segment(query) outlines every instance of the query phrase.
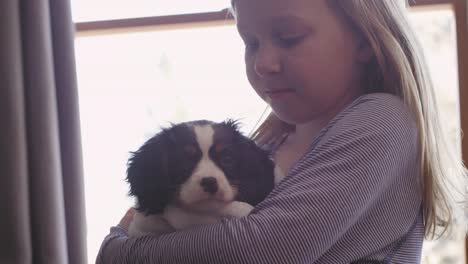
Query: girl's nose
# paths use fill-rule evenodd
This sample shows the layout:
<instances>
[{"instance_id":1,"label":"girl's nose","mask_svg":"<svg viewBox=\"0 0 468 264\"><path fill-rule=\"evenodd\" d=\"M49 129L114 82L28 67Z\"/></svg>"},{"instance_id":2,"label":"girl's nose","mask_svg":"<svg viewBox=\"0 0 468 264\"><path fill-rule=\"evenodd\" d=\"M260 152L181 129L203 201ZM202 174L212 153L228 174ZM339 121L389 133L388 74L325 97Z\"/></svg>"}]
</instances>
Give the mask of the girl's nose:
<instances>
[{"instance_id":1,"label":"girl's nose","mask_svg":"<svg viewBox=\"0 0 468 264\"><path fill-rule=\"evenodd\" d=\"M254 65L254 67L256 74L260 76L264 76L277 73L281 71L281 65L280 60L278 55L274 50L273 48L269 47L263 47L258 49L255 60Z\"/></svg>"}]
</instances>

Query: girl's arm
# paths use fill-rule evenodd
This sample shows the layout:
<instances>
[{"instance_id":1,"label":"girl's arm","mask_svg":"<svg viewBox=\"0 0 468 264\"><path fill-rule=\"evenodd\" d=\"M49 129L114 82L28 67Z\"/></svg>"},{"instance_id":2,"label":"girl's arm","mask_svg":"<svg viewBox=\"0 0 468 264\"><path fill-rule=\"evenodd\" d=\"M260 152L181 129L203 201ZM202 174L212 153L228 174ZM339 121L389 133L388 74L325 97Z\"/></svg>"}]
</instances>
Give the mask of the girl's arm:
<instances>
[{"instance_id":1,"label":"girl's arm","mask_svg":"<svg viewBox=\"0 0 468 264\"><path fill-rule=\"evenodd\" d=\"M265 200L256 207L249 216L238 219L227 219L217 224L203 226L156 237L128 238L124 230L113 228L101 247L97 263L312 263L323 257L337 245L353 241L346 246L346 252L336 257L336 263L355 259L360 256L365 256L392 244L405 234L417 216L420 204L418 178L417 147L417 130L410 114L399 100L393 97L383 96L362 100L353 104L336 117L315 141L315 146Z\"/></svg>"}]
</instances>

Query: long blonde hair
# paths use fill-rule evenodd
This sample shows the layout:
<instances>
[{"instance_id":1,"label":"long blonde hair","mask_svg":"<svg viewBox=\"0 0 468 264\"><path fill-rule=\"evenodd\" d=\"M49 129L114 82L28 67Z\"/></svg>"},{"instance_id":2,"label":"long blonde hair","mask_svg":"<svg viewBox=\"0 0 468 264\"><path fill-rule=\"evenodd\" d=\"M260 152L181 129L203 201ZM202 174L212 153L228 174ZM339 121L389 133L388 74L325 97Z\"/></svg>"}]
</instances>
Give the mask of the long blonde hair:
<instances>
[{"instance_id":1,"label":"long blonde hair","mask_svg":"<svg viewBox=\"0 0 468 264\"><path fill-rule=\"evenodd\" d=\"M349 23L361 34L373 51L374 57L371 63L366 67L366 79L364 85L369 93L376 92L390 93L400 97L415 115L419 133L419 156L421 172L420 179L422 194L424 221L426 238L431 239L438 238L445 234L449 234L455 224L463 224L463 209L452 195L461 186L457 193L458 197L464 204L466 182L468 173L460 158L447 142L443 134L433 86L419 44L406 16L405 1L385 0L327 0L331 7ZM270 143L283 134L294 127L279 120L274 114L270 113L263 123L256 129L252 135L260 144Z\"/></svg>"}]
</instances>

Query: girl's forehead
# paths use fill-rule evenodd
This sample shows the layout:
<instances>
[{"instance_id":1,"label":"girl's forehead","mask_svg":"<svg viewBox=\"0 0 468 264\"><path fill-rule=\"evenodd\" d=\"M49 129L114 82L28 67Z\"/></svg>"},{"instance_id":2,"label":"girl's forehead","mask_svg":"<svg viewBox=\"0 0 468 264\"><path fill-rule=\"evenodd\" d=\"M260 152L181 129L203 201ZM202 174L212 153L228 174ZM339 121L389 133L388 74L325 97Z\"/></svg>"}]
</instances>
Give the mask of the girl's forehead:
<instances>
[{"instance_id":1,"label":"girl's forehead","mask_svg":"<svg viewBox=\"0 0 468 264\"><path fill-rule=\"evenodd\" d=\"M232 4L235 10L241 9L245 9L253 11L262 13L275 12L282 12L280 11L303 13L300 11L307 11L309 12L314 11L319 12L329 7L328 0L233 0Z\"/></svg>"},{"instance_id":2,"label":"girl's forehead","mask_svg":"<svg viewBox=\"0 0 468 264\"><path fill-rule=\"evenodd\" d=\"M297 16L291 15L287 15L281 16L274 17L267 21L263 25L269 28L271 27L280 30L284 29L285 30L292 28L299 29L303 29L305 30L313 28L310 21ZM257 27L262 26L262 24L253 24L246 21L237 19L237 26L240 31L249 31Z\"/></svg>"},{"instance_id":3,"label":"girl's forehead","mask_svg":"<svg viewBox=\"0 0 468 264\"><path fill-rule=\"evenodd\" d=\"M234 0L233 3L237 21L239 26L252 26L252 24L282 22L286 21L293 22L304 22L320 20L323 16L332 12L326 2L328 0Z\"/></svg>"}]
</instances>

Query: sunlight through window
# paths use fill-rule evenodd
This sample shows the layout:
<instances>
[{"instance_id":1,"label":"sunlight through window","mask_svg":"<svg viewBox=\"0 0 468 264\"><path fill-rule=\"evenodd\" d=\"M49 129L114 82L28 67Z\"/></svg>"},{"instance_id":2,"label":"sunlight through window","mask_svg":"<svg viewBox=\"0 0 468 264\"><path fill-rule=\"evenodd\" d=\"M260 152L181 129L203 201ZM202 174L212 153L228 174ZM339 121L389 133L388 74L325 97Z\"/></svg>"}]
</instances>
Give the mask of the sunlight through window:
<instances>
[{"instance_id":1,"label":"sunlight through window","mask_svg":"<svg viewBox=\"0 0 468 264\"><path fill-rule=\"evenodd\" d=\"M193 13L208 12L219 11L229 6L229 0L157 0L134 0L130 1L126 0L71 0L73 20L77 22L118 19L138 17L157 16Z\"/></svg>"},{"instance_id":2,"label":"sunlight through window","mask_svg":"<svg viewBox=\"0 0 468 264\"><path fill-rule=\"evenodd\" d=\"M107 35L79 36L75 41L82 127L88 238L89 263L94 263L100 244L111 226L115 225L133 201L127 196L128 186L124 181L127 160L130 152L136 150L144 141L168 124L197 119L207 119L219 121L229 118L239 119L243 125L242 131L247 134L252 130L264 111L265 105L250 87L244 74L243 45L233 25L204 28L146 32L131 32ZM431 75L435 84L446 128L454 147L460 149L459 101L458 92L457 60L453 11L448 10L412 12L411 21L417 32L429 63ZM108 1L74 0L73 5L73 14L76 21L100 20L117 18L195 12L216 11L225 7L228 2L211 0L189 1L160 1L138 0L129 5L127 1ZM464 263L463 241L449 241L425 243L423 261L427 264L445 263L460 264Z\"/></svg>"},{"instance_id":3,"label":"sunlight through window","mask_svg":"<svg viewBox=\"0 0 468 264\"><path fill-rule=\"evenodd\" d=\"M124 180L128 153L137 149L144 141L168 124L197 119L205 119L220 121L230 118L238 119L243 124L242 131L247 135L261 116L266 106L249 86L244 73L243 56L243 45L233 26L221 26L212 28L124 34L90 37L80 37L76 39L76 51L83 140L85 175L85 186L88 226L88 247L91 264L103 238L107 233L110 226L115 225L132 202L127 196L128 187Z\"/></svg>"},{"instance_id":4,"label":"sunlight through window","mask_svg":"<svg viewBox=\"0 0 468 264\"><path fill-rule=\"evenodd\" d=\"M435 86L436 95L442 114L441 119L443 120L445 132L448 136L450 145L461 153L460 136L460 120L458 80L458 70L456 46L455 20L453 11L449 9L444 10L426 11L413 12L410 17L413 26L418 36L425 53L427 61L429 65L430 74ZM464 255L464 239L450 239L435 242L425 242L423 256L423 264L465 264Z\"/></svg>"}]
</instances>

